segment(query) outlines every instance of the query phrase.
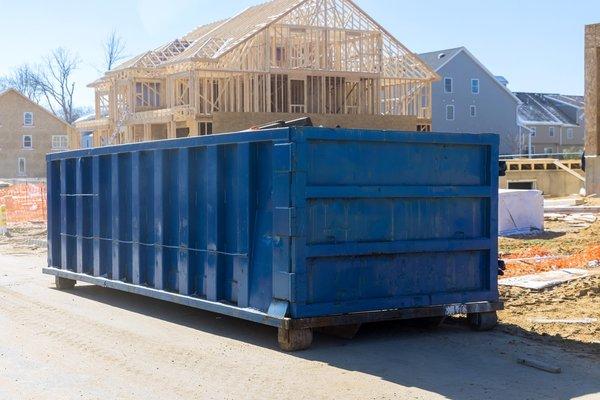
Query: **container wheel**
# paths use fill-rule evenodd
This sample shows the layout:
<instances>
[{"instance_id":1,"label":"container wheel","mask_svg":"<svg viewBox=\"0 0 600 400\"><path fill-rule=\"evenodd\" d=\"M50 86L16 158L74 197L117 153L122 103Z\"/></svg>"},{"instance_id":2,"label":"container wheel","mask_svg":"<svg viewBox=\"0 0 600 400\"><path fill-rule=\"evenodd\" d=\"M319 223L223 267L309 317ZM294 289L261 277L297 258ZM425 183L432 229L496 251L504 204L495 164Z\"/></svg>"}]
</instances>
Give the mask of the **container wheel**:
<instances>
[{"instance_id":1,"label":"container wheel","mask_svg":"<svg viewBox=\"0 0 600 400\"><path fill-rule=\"evenodd\" d=\"M77 281L69 279L56 276L55 277L55 285L58 290L66 290L73 289Z\"/></svg>"},{"instance_id":2,"label":"container wheel","mask_svg":"<svg viewBox=\"0 0 600 400\"><path fill-rule=\"evenodd\" d=\"M468 314L468 320L470 325L473 330L478 331L487 331L492 329L497 326L498 320L497 311L487 312L480 313Z\"/></svg>"},{"instance_id":3,"label":"container wheel","mask_svg":"<svg viewBox=\"0 0 600 400\"><path fill-rule=\"evenodd\" d=\"M283 351L290 352L299 351L308 349L311 345L313 340L313 333L311 329L287 329L279 328L278 333L278 342L280 347Z\"/></svg>"}]
</instances>

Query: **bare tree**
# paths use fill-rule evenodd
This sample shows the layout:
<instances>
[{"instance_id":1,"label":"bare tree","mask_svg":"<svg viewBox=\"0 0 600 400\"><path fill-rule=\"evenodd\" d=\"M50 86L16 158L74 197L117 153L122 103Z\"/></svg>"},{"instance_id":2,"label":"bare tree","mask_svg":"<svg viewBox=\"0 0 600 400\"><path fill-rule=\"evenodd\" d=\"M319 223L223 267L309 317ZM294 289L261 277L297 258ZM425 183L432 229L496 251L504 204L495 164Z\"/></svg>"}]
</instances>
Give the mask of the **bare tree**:
<instances>
[{"instance_id":1,"label":"bare tree","mask_svg":"<svg viewBox=\"0 0 600 400\"><path fill-rule=\"evenodd\" d=\"M39 102L42 94L38 82L37 75L33 68L27 64L25 64L20 66L9 75L0 79L0 88L5 89L12 88L17 90L35 102Z\"/></svg>"},{"instance_id":2,"label":"bare tree","mask_svg":"<svg viewBox=\"0 0 600 400\"><path fill-rule=\"evenodd\" d=\"M104 60L106 68L108 71L112 70L117 63L121 60L125 58L125 43L123 39L113 30L108 36L105 41L103 45L104 49Z\"/></svg>"},{"instance_id":3,"label":"bare tree","mask_svg":"<svg viewBox=\"0 0 600 400\"><path fill-rule=\"evenodd\" d=\"M73 102L75 89L75 82L73 82L73 74L78 67L80 62L79 57L75 55L63 48L58 48L46 57L44 64L40 66L38 73L36 75L36 83L40 90L49 107L54 114L63 118L69 123L73 122L77 119L74 110Z\"/></svg>"}]
</instances>

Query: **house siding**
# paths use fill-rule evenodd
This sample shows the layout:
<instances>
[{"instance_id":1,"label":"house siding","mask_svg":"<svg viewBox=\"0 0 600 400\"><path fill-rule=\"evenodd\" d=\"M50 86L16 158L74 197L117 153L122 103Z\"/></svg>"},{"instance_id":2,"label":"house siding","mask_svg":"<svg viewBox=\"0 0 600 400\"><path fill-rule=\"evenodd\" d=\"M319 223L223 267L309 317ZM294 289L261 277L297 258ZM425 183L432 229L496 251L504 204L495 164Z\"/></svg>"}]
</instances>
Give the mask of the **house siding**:
<instances>
[{"instance_id":1,"label":"house siding","mask_svg":"<svg viewBox=\"0 0 600 400\"><path fill-rule=\"evenodd\" d=\"M52 135L64 135L68 137L71 127L67 124L59 120L46 110L13 91L9 91L0 96L0 178L12 179L19 178L46 178L46 165L45 158L46 154L52 151ZM34 125L25 127L23 121L24 112L32 112ZM32 149L23 149L23 135L30 135L32 139ZM24 174L20 174L18 170L18 161L21 157L26 160L26 170Z\"/></svg>"},{"instance_id":2,"label":"house siding","mask_svg":"<svg viewBox=\"0 0 600 400\"><path fill-rule=\"evenodd\" d=\"M544 125L526 124L527 128L536 128L536 135L532 137L532 144L535 148L535 153L539 154L544 153L546 148L552 148L554 153L571 152L578 152L583 148L585 137L585 131L584 127L578 126L573 127L573 139L569 139L567 135L567 131L570 127L565 127L561 125ZM554 136L550 136L550 127L553 126L555 131ZM527 149L527 138L525 138L524 148Z\"/></svg>"},{"instance_id":3,"label":"house siding","mask_svg":"<svg viewBox=\"0 0 600 400\"><path fill-rule=\"evenodd\" d=\"M498 133L501 138L500 150L502 154L513 154L519 152L519 129L517 125L517 100L501 87L499 83L466 54L463 50L437 71L442 80L433 84L432 89L432 130L439 132L464 133ZM453 79L453 93L444 93L444 80L447 76ZM446 116L446 105L455 105L455 117L453 121L447 121ZM471 79L479 79L479 94L471 94ZM477 113L476 117L471 117L470 109L471 105L477 106Z\"/></svg>"}]
</instances>

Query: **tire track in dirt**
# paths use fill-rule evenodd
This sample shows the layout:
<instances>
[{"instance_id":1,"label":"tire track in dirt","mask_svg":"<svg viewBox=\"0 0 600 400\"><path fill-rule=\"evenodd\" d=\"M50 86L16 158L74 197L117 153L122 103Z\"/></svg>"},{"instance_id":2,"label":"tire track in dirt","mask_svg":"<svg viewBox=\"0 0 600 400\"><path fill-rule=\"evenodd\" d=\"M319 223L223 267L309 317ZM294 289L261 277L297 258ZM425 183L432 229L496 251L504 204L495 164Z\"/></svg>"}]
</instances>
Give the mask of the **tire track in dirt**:
<instances>
[{"instance_id":1,"label":"tire track in dirt","mask_svg":"<svg viewBox=\"0 0 600 400\"><path fill-rule=\"evenodd\" d=\"M153 382L152 387L157 387L159 391L166 390L169 398L189 398L197 396L199 392L206 392L205 398L210 398L215 392L215 386L227 393L227 382L232 380L232 375L227 372L248 364L260 365L262 360L251 357L246 350L253 345L228 340L223 344L223 337L202 345L200 337L197 341L199 351L194 348L183 348L176 341L168 342L137 333L132 330L124 330L95 319L78 314L51 304L50 299L45 302L13 290L9 287L0 287L0 296L2 300L0 311L16 326L24 326L29 334L29 340L40 341L41 336L51 342L53 347L62 347L65 354L76 354L84 359L88 365L99 365L96 369L108 368L114 371L111 376L118 375L120 384L127 385L134 381L145 382ZM197 376L213 376L214 382L199 382ZM246 383L240 383L252 392L252 378ZM222 364L219 369L214 369L213 365L218 362ZM143 360L158 360L157 363L147 362ZM220 345L215 346L209 345L218 341ZM157 394L152 388L149 394ZM286 356L274 351L279 357ZM66 361L66 367L73 367ZM275 380L269 384L278 385ZM21 292L27 288L20 287ZM177 371L176 375L169 371Z\"/></svg>"},{"instance_id":2,"label":"tire track in dirt","mask_svg":"<svg viewBox=\"0 0 600 400\"><path fill-rule=\"evenodd\" d=\"M154 365L143 362L143 358L160 359L169 354L173 364L185 365L190 356L177 348L164 343L153 342L147 343L147 338L128 331L120 330L71 313L67 313L62 309L30 299L16 292L0 287L2 295L2 309L8 319L14 321L14 325L27 327L26 331L31 332L30 338L40 342L40 336L44 337L65 350L65 354L75 353L87 359L93 364L99 364L119 371L119 375L123 375L124 383L128 381L127 376L146 381L156 382L157 387L169 387L169 394L184 397L194 396L195 392L185 390L187 380L180 380L172 376L166 377L157 371L164 365ZM118 347L129 351L125 354L114 349Z\"/></svg>"}]
</instances>

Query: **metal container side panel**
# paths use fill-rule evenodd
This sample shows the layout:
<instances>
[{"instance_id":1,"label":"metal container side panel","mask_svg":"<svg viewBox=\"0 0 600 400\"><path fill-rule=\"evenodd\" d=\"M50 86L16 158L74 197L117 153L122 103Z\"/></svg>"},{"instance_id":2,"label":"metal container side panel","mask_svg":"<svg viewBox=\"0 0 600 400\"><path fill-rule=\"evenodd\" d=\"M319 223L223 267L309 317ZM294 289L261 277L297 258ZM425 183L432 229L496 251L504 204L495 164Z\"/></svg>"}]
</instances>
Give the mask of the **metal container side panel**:
<instances>
[{"instance_id":1,"label":"metal container side panel","mask_svg":"<svg viewBox=\"0 0 600 400\"><path fill-rule=\"evenodd\" d=\"M148 143L57 154L48 157L49 253L48 262L50 267L215 302L219 302L266 312L273 301L273 176L273 156L275 144L289 142L289 129Z\"/></svg>"},{"instance_id":2,"label":"metal container side panel","mask_svg":"<svg viewBox=\"0 0 600 400\"><path fill-rule=\"evenodd\" d=\"M331 315L343 313L480 301L497 301L497 213L498 137L494 135L448 135L312 129L297 129L293 135L296 154L294 177L294 211L297 221L293 270L295 285L291 314L295 318Z\"/></svg>"}]
</instances>

